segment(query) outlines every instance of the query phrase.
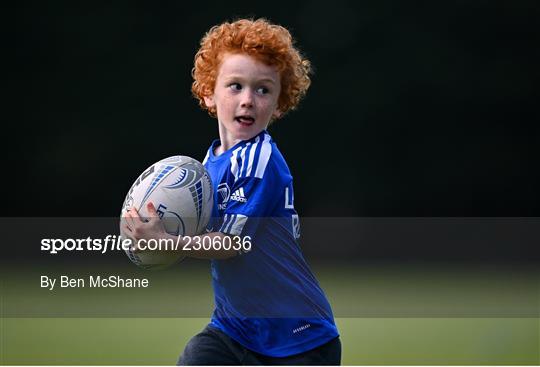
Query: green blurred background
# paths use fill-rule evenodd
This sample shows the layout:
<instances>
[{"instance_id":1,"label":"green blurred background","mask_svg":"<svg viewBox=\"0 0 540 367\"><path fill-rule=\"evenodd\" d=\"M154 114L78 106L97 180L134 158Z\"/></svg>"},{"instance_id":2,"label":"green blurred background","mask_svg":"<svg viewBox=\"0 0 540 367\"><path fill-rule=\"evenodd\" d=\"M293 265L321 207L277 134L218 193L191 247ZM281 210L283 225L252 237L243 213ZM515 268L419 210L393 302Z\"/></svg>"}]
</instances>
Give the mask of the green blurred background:
<instances>
[{"instance_id":1,"label":"green blurred background","mask_svg":"<svg viewBox=\"0 0 540 367\"><path fill-rule=\"evenodd\" d=\"M539 365L539 319L523 318L337 318L337 324L340 330L343 348L342 364L347 365ZM187 342L208 323L207 319L181 319L141 318L105 319L101 318L83 319L48 318L44 319L2 319L2 347L4 352L2 363L9 365L173 365Z\"/></svg>"},{"instance_id":2,"label":"green blurred background","mask_svg":"<svg viewBox=\"0 0 540 367\"><path fill-rule=\"evenodd\" d=\"M404 264L386 262L353 264L333 264L314 262L313 268L332 305L343 343L343 364L396 365L525 365L540 364L540 334L538 271L536 267L517 265L469 265L412 263ZM39 290L37 284L39 274L63 274L81 276L98 272L90 267L34 268L25 269L24 275L11 268L12 279L4 278L2 306L5 315L17 316L2 319L1 364L34 365L71 365L141 365L174 364L188 340L208 323L213 303L207 263L187 261L163 272L149 272L130 267L134 274L150 277L151 286L148 290L91 289ZM113 267L101 266L99 273L119 274Z\"/></svg>"}]
</instances>

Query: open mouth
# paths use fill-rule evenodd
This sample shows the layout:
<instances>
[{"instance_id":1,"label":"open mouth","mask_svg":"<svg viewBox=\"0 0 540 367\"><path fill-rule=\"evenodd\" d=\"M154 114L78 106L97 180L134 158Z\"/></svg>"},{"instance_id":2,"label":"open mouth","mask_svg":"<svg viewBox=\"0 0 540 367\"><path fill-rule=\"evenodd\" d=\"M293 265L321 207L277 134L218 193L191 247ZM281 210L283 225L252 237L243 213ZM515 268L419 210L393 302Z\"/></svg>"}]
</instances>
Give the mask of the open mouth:
<instances>
[{"instance_id":1,"label":"open mouth","mask_svg":"<svg viewBox=\"0 0 540 367\"><path fill-rule=\"evenodd\" d=\"M249 116L241 115L243 116L239 116L235 117L235 120L243 126L249 126L253 124L255 120L253 117Z\"/></svg>"}]
</instances>

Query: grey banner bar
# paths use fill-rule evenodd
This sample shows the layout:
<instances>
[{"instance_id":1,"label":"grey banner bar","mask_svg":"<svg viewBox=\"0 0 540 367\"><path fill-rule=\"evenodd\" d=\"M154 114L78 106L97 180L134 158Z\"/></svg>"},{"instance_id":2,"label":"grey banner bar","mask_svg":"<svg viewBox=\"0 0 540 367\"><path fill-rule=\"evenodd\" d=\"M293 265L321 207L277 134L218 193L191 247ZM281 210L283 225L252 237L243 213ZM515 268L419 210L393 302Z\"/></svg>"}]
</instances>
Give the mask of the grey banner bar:
<instances>
[{"instance_id":1,"label":"grey banner bar","mask_svg":"<svg viewBox=\"0 0 540 367\"><path fill-rule=\"evenodd\" d=\"M307 260L331 303L335 317L540 317L539 271L537 250L540 237L540 220L536 218L307 218L302 221L301 246ZM95 252L91 251L64 251L54 255L40 249L42 238L101 238L117 234L117 218L1 218L0 225L2 231L1 284L1 317L210 317L213 307L212 281L209 261L188 259L162 271L148 271L134 265L122 251ZM288 315L262 314L254 310L247 317L311 317L315 315Z\"/></svg>"}]
</instances>

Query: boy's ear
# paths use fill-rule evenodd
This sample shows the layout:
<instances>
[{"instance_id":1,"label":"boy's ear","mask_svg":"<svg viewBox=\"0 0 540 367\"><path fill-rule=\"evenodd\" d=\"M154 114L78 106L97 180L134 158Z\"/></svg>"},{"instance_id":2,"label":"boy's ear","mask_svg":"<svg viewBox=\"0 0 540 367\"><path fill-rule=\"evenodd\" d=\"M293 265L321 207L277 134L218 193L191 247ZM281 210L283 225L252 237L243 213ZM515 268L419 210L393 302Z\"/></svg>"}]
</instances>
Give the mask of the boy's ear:
<instances>
[{"instance_id":1,"label":"boy's ear","mask_svg":"<svg viewBox=\"0 0 540 367\"><path fill-rule=\"evenodd\" d=\"M282 112L278 109L276 109L273 113L272 117L273 116L276 119L280 118L282 116Z\"/></svg>"},{"instance_id":2,"label":"boy's ear","mask_svg":"<svg viewBox=\"0 0 540 367\"><path fill-rule=\"evenodd\" d=\"M212 95L210 96L204 96L204 100L205 104L207 107L211 108L215 107L214 96Z\"/></svg>"}]
</instances>

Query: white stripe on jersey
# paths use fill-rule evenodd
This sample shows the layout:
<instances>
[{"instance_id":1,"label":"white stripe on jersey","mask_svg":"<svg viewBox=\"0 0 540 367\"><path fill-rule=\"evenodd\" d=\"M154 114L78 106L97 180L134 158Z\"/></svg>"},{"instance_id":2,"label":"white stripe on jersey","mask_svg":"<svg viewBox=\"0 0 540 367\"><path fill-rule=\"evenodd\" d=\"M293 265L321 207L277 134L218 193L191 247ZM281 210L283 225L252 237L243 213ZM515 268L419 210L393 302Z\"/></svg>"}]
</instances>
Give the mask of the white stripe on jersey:
<instances>
[{"instance_id":1,"label":"white stripe on jersey","mask_svg":"<svg viewBox=\"0 0 540 367\"><path fill-rule=\"evenodd\" d=\"M248 217L240 214L234 214L232 219L226 229L226 233L234 235L240 235L242 232L243 228L247 221Z\"/></svg>"},{"instance_id":2,"label":"white stripe on jersey","mask_svg":"<svg viewBox=\"0 0 540 367\"><path fill-rule=\"evenodd\" d=\"M239 172L239 176L241 176L243 171L244 171L244 167L246 162L245 156L247 148L252 144L248 142L244 148L242 149L240 157L241 157L241 163L242 161L241 167Z\"/></svg>"},{"instance_id":3,"label":"white stripe on jersey","mask_svg":"<svg viewBox=\"0 0 540 367\"><path fill-rule=\"evenodd\" d=\"M208 159L209 159L210 149L212 149L211 147L207 152L205 157L202 163L202 165L205 165Z\"/></svg>"},{"instance_id":4,"label":"white stripe on jersey","mask_svg":"<svg viewBox=\"0 0 540 367\"><path fill-rule=\"evenodd\" d=\"M235 182L238 178L238 169L239 169L237 160L237 156L240 149L242 149L242 147L238 147L240 148L235 149L232 154L230 159L231 163L231 172L235 177Z\"/></svg>"},{"instance_id":5,"label":"white stripe on jersey","mask_svg":"<svg viewBox=\"0 0 540 367\"><path fill-rule=\"evenodd\" d=\"M226 230L229 225L230 220L233 218L233 215L225 214L223 220L222 224L220 228L219 232L226 233Z\"/></svg>"},{"instance_id":6,"label":"white stripe on jersey","mask_svg":"<svg viewBox=\"0 0 540 367\"><path fill-rule=\"evenodd\" d=\"M262 141L260 137L257 137L254 143L247 143L244 147L239 147L233 151L230 159L231 165L230 169L235 178L235 182L241 177L248 177L253 176L258 178L262 178L271 155L272 151L272 146L270 142L270 135L265 134ZM255 161L255 155L259 145L261 149L257 161Z\"/></svg>"},{"instance_id":7,"label":"white stripe on jersey","mask_svg":"<svg viewBox=\"0 0 540 367\"><path fill-rule=\"evenodd\" d=\"M260 140L260 137L257 137L251 149L249 157L248 164L246 172L246 177L250 176L252 170L255 153Z\"/></svg>"},{"instance_id":8,"label":"white stripe on jersey","mask_svg":"<svg viewBox=\"0 0 540 367\"><path fill-rule=\"evenodd\" d=\"M268 134L264 134L264 140L262 143L261 149L258 161L256 165L255 177L262 178L271 155L272 151L272 147L270 142L270 138Z\"/></svg>"}]
</instances>

